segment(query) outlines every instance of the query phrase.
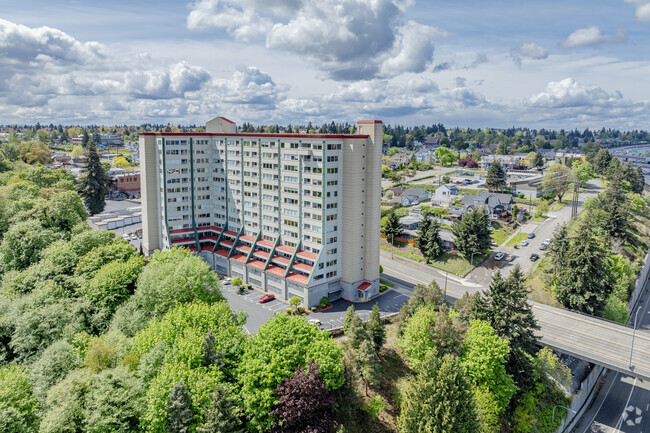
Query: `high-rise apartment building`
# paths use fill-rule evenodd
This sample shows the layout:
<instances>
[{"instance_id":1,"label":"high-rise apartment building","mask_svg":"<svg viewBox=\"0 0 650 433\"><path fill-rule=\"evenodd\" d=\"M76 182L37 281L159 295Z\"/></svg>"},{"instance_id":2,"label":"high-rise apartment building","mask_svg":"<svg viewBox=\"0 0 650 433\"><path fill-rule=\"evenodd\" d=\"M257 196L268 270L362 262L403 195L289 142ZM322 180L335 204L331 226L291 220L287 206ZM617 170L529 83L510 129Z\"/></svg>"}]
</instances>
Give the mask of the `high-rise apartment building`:
<instances>
[{"instance_id":1,"label":"high-rise apartment building","mask_svg":"<svg viewBox=\"0 0 650 433\"><path fill-rule=\"evenodd\" d=\"M355 301L366 300L378 293L379 279L381 160L383 130L381 121L358 121L357 135L310 134L238 133L234 123L221 116L207 122L205 133L143 133L140 137L142 209L143 217L143 247L146 253L173 246L184 246L198 253L219 273L240 277L246 282L286 299L298 295L306 306L317 305L323 296L332 300L342 297Z\"/></svg>"}]
</instances>

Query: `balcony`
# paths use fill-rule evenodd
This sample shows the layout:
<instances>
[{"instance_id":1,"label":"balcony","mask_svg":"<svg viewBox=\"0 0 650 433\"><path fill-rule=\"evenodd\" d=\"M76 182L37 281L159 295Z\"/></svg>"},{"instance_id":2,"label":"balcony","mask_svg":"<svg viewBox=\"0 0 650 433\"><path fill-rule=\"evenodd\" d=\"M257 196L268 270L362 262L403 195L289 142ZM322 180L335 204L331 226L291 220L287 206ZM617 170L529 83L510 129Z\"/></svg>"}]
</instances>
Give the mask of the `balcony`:
<instances>
[{"instance_id":1,"label":"balcony","mask_svg":"<svg viewBox=\"0 0 650 433\"><path fill-rule=\"evenodd\" d=\"M318 255L313 253L302 250L296 253L296 256L300 258L308 260L313 262L318 259Z\"/></svg>"},{"instance_id":2,"label":"balcony","mask_svg":"<svg viewBox=\"0 0 650 433\"><path fill-rule=\"evenodd\" d=\"M286 279L289 281L292 281L302 285L307 285L308 281L309 280L307 276L297 273L292 273L288 275Z\"/></svg>"}]
</instances>

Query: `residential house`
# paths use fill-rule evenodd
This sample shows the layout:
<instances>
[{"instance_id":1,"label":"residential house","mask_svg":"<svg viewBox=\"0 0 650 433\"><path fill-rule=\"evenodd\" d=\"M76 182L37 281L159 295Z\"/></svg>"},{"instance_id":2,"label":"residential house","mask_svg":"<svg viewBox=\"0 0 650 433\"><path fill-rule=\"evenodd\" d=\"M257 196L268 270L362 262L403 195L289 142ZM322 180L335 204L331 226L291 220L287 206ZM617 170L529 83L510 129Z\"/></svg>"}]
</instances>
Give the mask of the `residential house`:
<instances>
[{"instance_id":1,"label":"residential house","mask_svg":"<svg viewBox=\"0 0 650 433\"><path fill-rule=\"evenodd\" d=\"M411 158L410 156L404 153L397 153L388 158L391 164L392 163L397 165L406 164L410 162Z\"/></svg>"},{"instance_id":2,"label":"residential house","mask_svg":"<svg viewBox=\"0 0 650 433\"><path fill-rule=\"evenodd\" d=\"M415 154L416 160L421 163L431 164L431 163L435 162L435 160L434 151L426 150L421 150Z\"/></svg>"},{"instance_id":3,"label":"residential house","mask_svg":"<svg viewBox=\"0 0 650 433\"><path fill-rule=\"evenodd\" d=\"M580 153L568 152L558 151L555 155L555 162L561 163L562 164L566 164L567 160L574 158L578 159L582 162L585 162L586 158L585 154Z\"/></svg>"},{"instance_id":4,"label":"residential house","mask_svg":"<svg viewBox=\"0 0 650 433\"><path fill-rule=\"evenodd\" d=\"M490 166L495 162L499 162L506 171L516 166L528 166L525 155L487 155L483 156L479 162L480 168L483 170L489 170Z\"/></svg>"},{"instance_id":5,"label":"residential house","mask_svg":"<svg viewBox=\"0 0 650 433\"><path fill-rule=\"evenodd\" d=\"M434 200L436 201L449 202L453 200L454 198L458 196L458 189L456 185L452 184L445 184L438 187L435 191Z\"/></svg>"},{"instance_id":6,"label":"residential house","mask_svg":"<svg viewBox=\"0 0 650 433\"><path fill-rule=\"evenodd\" d=\"M404 191L404 188L400 187L393 187L382 190L381 194L384 199L389 200L385 197L389 191L392 192L393 198L389 201L401 201L401 197Z\"/></svg>"},{"instance_id":7,"label":"residential house","mask_svg":"<svg viewBox=\"0 0 650 433\"><path fill-rule=\"evenodd\" d=\"M505 212L512 212L515 202L512 194L500 193L496 193L482 192L477 195L465 195L461 201L460 206L455 206L450 208L450 216L460 218L466 213L471 211L476 208L480 207L484 207L487 214L493 219L501 218Z\"/></svg>"},{"instance_id":8,"label":"residential house","mask_svg":"<svg viewBox=\"0 0 650 433\"><path fill-rule=\"evenodd\" d=\"M424 189L420 188L409 188L403 192L401 196L401 200L402 206L408 206L413 204L417 204L423 201L431 199L432 193Z\"/></svg>"},{"instance_id":9,"label":"residential house","mask_svg":"<svg viewBox=\"0 0 650 433\"><path fill-rule=\"evenodd\" d=\"M395 239L399 242L404 242L413 244L416 237L418 228L423 219L422 215L414 215L413 214L400 218L403 231L403 237ZM441 228L439 232L442 242L442 246L447 250L456 250L455 241L455 237L450 229ZM450 221L437 219L442 224L449 224Z\"/></svg>"},{"instance_id":10,"label":"residential house","mask_svg":"<svg viewBox=\"0 0 650 433\"><path fill-rule=\"evenodd\" d=\"M513 193L519 194L523 194L527 197L540 197L548 191L542 191L542 175L540 174L530 176L518 176L509 178L507 182Z\"/></svg>"}]
</instances>

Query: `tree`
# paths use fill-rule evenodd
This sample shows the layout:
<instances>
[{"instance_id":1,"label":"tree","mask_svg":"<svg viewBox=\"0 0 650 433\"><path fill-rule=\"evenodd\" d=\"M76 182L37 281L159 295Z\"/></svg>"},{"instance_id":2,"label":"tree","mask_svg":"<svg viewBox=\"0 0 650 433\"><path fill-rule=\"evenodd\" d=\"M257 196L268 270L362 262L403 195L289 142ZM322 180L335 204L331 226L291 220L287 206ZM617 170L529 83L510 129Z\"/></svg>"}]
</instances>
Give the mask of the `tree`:
<instances>
[{"instance_id":1,"label":"tree","mask_svg":"<svg viewBox=\"0 0 650 433\"><path fill-rule=\"evenodd\" d=\"M499 413L503 413L517 389L511 376L506 373L505 364L509 354L510 348L507 340L497 335L488 322L477 320L472 320L463 342L462 366L467 376L476 387L484 388L492 394L496 400Z\"/></svg>"},{"instance_id":2,"label":"tree","mask_svg":"<svg viewBox=\"0 0 650 433\"><path fill-rule=\"evenodd\" d=\"M544 160L540 152L536 152L531 162L532 167L537 168L541 168L544 164Z\"/></svg>"},{"instance_id":3,"label":"tree","mask_svg":"<svg viewBox=\"0 0 650 433\"><path fill-rule=\"evenodd\" d=\"M81 200L78 194L73 191L65 191L53 195L45 207L44 212L43 224L47 227L58 229L60 231L69 231L80 222L85 221L87 216Z\"/></svg>"},{"instance_id":4,"label":"tree","mask_svg":"<svg viewBox=\"0 0 650 433\"><path fill-rule=\"evenodd\" d=\"M0 433L34 433L38 431L38 427L39 421L38 417L39 403L33 394L33 386L29 378L29 374L25 367L21 366L5 366L0 368Z\"/></svg>"},{"instance_id":5,"label":"tree","mask_svg":"<svg viewBox=\"0 0 650 433\"><path fill-rule=\"evenodd\" d=\"M328 390L321 377L317 364L310 359L306 369L299 368L279 386L277 391L278 401L270 415L276 418L279 422L273 427L272 432L283 433L300 433L304 432L317 433L328 433L333 431L335 423L334 410L335 399L332 391ZM221 432L222 430L211 430Z\"/></svg>"},{"instance_id":6,"label":"tree","mask_svg":"<svg viewBox=\"0 0 650 433\"><path fill-rule=\"evenodd\" d=\"M444 293L435 280L432 280L428 285L418 284L415 286L412 294L408 301L409 306L413 311L424 306L429 306L436 308L440 305L445 305Z\"/></svg>"},{"instance_id":7,"label":"tree","mask_svg":"<svg viewBox=\"0 0 650 433\"><path fill-rule=\"evenodd\" d=\"M354 306L352 303L346 310L346 317L344 318L343 329L345 334L349 333L349 328L352 321L355 315L356 315Z\"/></svg>"},{"instance_id":8,"label":"tree","mask_svg":"<svg viewBox=\"0 0 650 433\"><path fill-rule=\"evenodd\" d=\"M82 147L86 149L91 141L88 131L86 128L83 128L82 133Z\"/></svg>"},{"instance_id":9,"label":"tree","mask_svg":"<svg viewBox=\"0 0 650 433\"><path fill-rule=\"evenodd\" d=\"M216 432L225 433L242 433L243 431L240 425L239 417L239 411L236 407L234 402L228 395L226 388L222 384L218 384L210 396L210 402L205 412L204 420L196 429L196 433L212 433ZM320 400L322 394L318 394Z\"/></svg>"},{"instance_id":10,"label":"tree","mask_svg":"<svg viewBox=\"0 0 650 433\"><path fill-rule=\"evenodd\" d=\"M71 152L71 157L74 158L78 158L82 156L83 154L83 147L79 145L74 145Z\"/></svg>"},{"instance_id":11,"label":"tree","mask_svg":"<svg viewBox=\"0 0 650 433\"><path fill-rule=\"evenodd\" d=\"M525 285L525 278L517 264L505 281L498 270L494 276L488 289L479 300L476 306L476 317L489 323L497 335L508 340L511 348L506 369L509 374L516 379L520 389L530 389L533 384L532 372L534 367L528 356L535 353L538 339L534 332L539 329L528 300L528 290Z\"/></svg>"},{"instance_id":12,"label":"tree","mask_svg":"<svg viewBox=\"0 0 650 433\"><path fill-rule=\"evenodd\" d=\"M129 162L125 157L121 156L117 156L112 158L112 166L118 168L126 169L126 168L130 167L130 163Z\"/></svg>"},{"instance_id":13,"label":"tree","mask_svg":"<svg viewBox=\"0 0 650 433\"><path fill-rule=\"evenodd\" d=\"M38 359L31 368L35 394L44 397L49 389L54 385L64 379L68 373L76 368L78 368L80 364L79 356L73 346L65 340L60 340L48 346L42 353Z\"/></svg>"},{"instance_id":14,"label":"tree","mask_svg":"<svg viewBox=\"0 0 650 433\"><path fill-rule=\"evenodd\" d=\"M583 163L577 160L573 162L571 167L575 178L579 181L581 186L585 187L588 181L593 178L593 167L591 163L587 161Z\"/></svg>"},{"instance_id":15,"label":"tree","mask_svg":"<svg viewBox=\"0 0 650 433\"><path fill-rule=\"evenodd\" d=\"M44 414L40 426L39 433L81 432L86 430L84 424L85 416L84 412L85 398L91 386L91 373L86 369L77 369L68 374L63 380L52 387L48 393L47 396Z\"/></svg>"},{"instance_id":16,"label":"tree","mask_svg":"<svg viewBox=\"0 0 650 433\"><path fill-rule=\"evenodd\" d=\"M505 190L506 184L507 173L499 162L495 160L490 166L487 173L487 178L485 183L487 187L490 192L500 192Z\"/></svg>"},{"instance_id":17,"label":"tree","mask_svg":"<svg viewBox=\"0 0 650 433\"><path fill-rule=\"evenodd\" d=\"M296 296L294 296L289 300L289 304L294 307L297 308L301 301L300 297Z\"/></svg>"},{"instance_id":18,"label":"tree","mask_svg":"<svg viewBox=\"0 0 650 433\"><path fill-rule=\"evenodd\" d=\"M293 374L297 368L306 366L311 358L318 364L320 373L327 388L331 390L339 389L344 383L342 359L343 355L341 349L328 333L322 331L310 324L301 317L282 315L276 315L260 327L257 334L249 339L245 346L245 351L239 362L237 375L240 388L240 400L251 431L263 431L272 427L274 422L268 415L279 399L275 394L278 385Z\"/></svg>"},{"instance_id":19,"label":"tree","mask_svg":"<svg viewBox=\"0 0 650 433\"><path fill-rule=\"evenodd\" d=\"M595 155L592 161L593 165L594 172L599 175L605 175L607 171L612 160L612 156L607 149L600 149Z\"/></svg>"},{"instance_id":20,"label":"tree","mask_svg":"<svg viewBox=\"0 0 650 433\"><path fill-rule=\"evenodd\" d=\"M442 241L439 234L440 224L436 219L431 219L425 216L419 224L417 234L415 238L416 244L427 261L434 259L442 253Z\"/></svg>"},{"instance_id":21,"label":"tree","mask_svg":"<svg viewBox=\"0 0 650 433\"><path fill-rule=\"evenodd\" d=\"M355 352L355 357L359 367L360 376L365 386L365 393L368 394L368 386L377 386L381 381L381 369L378 357L369 338L363 340L358 348Z\"/></svg>"},{"instance_id":22,"label":"tree","mask_svg":"<svg viewBox=\"0 0 650 433\"><path fill-rule=\"evenodd\" d=\"M557 271L558 264L565 264L568 256L571 242L567 225L563 223L563 225L558 226L554 232L553 236L547 250L548 251L548 255L554 265L554 272Z\"/></svg>"},{"instance_id":23,"label":"tree","mask_svg":"<svg viewBox=\"0 0 650 433\"><path fill-rule=\"evenodd\" d=\"M479 433L479 426L474 399L470 386L464 374L457 357L450 355L446 355L440 360L435 353L429 353L415 380L406 391L402 399L401 415L398 420L399 429L400 433Z\"/></svg>"},{"instance_id":24,"label":"tree","mask_svg":"<svg viewBox=\"0 0 650 433\"><path fill-rule=\"evenodd\" d=\"M188 433L194 417L191 398L183 380L180 380L172 389L169 396L169 402L167 406L167 422L166 431L170 433Z\"/></svg>"},{"instance_id":25,"label":"tree","mask_svg":"<svg viewBox=\"0 0 650 433\"><path fill-rule=\"evenodd\" d=\"M567 166L560 164L552 164L542 178L542 188L547 191L550 190L555 191L560 202L574 180L573 172Z\"/></svg>"},{"instance_id":26,"label":"tree","mask_svg":"<svg viewBox=\"0 0 650 433\"><path fill-rule=\"evenodd\" d=\"M599 314L604 307L607 298L612 290L611 284L607 274L608 270L604 259L606 255L603 248L593 232L589 218L585 218L580 223L576 233L571 242L565 262L560 264L555 282L555 288L558 300L564 307L591 314Z\"/></svg>"},{"instance_id":27,"label":"tree","mask_svg":"<svg viewBox=\"0 0 650 433\"><path fill-rule=\"evenodd\" d=\"M630 221L629 200L625 191L624 181L619 173L615 173L612 179L607 185L604 192L596 199L601 211L595 213L596 219L595 223L607 233L612 238L626 239L630 228Z\"/></svg>"},{"instance_id":28,"label":"tree","mask_svg":"<svg viewBox=\"0 0 650 433\"><path fill-rule=\"evenodd\" d=\"M374 346L376 352L379 353L385 341L386 337L386 331L380 315L379 308L376 303L373 307L368 321L366 327Z\"/></svg>"},{"instance_id":29,"label":"tree","mask_svg":"<svg viewBox=\"0 0 650 433\"><path fill-rule=\"evenodd\" d=\"M41 257L41 251L58 239L59 239L59 234L52 230L43 227L39 221L32 219L14 223L5 234L0 245L0 266L6 271L14 269L19 270L25 269L29 266L39 261Z\"/></svg>"},{"instance_id":30,"label":"tree","mask_svg":"<svg viewBox=\"0 0 650 433\"><path fill-rule=\"evenodd\" d=\"M442 146L437 148L434 152L434 156L440 161L441 166L447 166L451 164L457 160L457 154L446 147Z\"/></svg>"},{"instance_id":31,"label":"tree","mask_svg":"<svg viewBox=\"0 0 650 433\"><path fill-rule=\"evenodd\" d=\"M470 258L471 254L476 252L480 253L489 248L491 240L491 233L489 229L489 222L488 217L483 207L475 208L465 214L461 220L455 221L452 230L456 240L456 247L466 258Z\"/></svg>"},{"instance_id":32,"label":"tree","mask_svg":"<svg viewBox=\"0 0 650 433\"><path fill-rule=\"evenodd\" d=\"M143 400L144 387L140 379L128 371L127 367L121 366L115 369L105 370L93 376L91 381L91 385L85 399L84 418L85 427L84 431L91 433L99 433L115 431L124 432L138 432L142 430L139 421ZM174 431L184 431L182 430L170 430Z\"/></svg>"},{"instance_id":33,"label":"tree","mask_svg":"<svg viewBox=\"0 0 650 433\"><path fill-rule=\"evenodd\" d=\"M400 222L400 218L394 210L391 210L388 214L383 224L381 229L382 233L390 242L394 244L394 238L403 236L403 228Z\"/></svg>"},{"instance_id":34,"label":"tree","mask_svg":"<svg viewBox=\"0 0 650 433\"><path fill-rule=\"evenodd\" d=\"M105 206L105 197L109 191L109 178L101 163L97 152L96 143L90 142L87 147L86 158L86 165L82 173L79 184L80 189L80 193L84 200L85 205L91 215L99 213L103 211Z\"/></svg>"}]
</instances>

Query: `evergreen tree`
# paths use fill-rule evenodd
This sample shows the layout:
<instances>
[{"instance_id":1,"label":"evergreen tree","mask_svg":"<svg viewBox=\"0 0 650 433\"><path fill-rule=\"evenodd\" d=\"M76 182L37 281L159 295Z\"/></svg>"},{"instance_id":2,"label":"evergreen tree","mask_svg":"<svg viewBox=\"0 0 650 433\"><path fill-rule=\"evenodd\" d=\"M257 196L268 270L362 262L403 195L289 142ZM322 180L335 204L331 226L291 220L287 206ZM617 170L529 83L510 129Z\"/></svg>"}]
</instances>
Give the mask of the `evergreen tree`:
<instances>
[{"instance_id":1,"label":"evergreen tree","mask_svg":"<svg viewBox=\"0 0 650 433\"><path fill-rule=\"evenodd\" d=\"M536 152L534 159L533 157L532 166L535 168L539 168L543 166L544 165L544 161L542 156L540 152Z\"/></svg>"},{"instance_id":2,"label":"evergreen tree","mask_svg":"<svg viewBox=\"0 0 650 433\"><path fill-rule=\"evenodd\" d=\"M83 197L85 205L91 215L99 213L103 211L105 207L105 197L109 191L109 178L100 161L96 146L94 142L90 142L86 154L86 164L79 182L80 194Z\"/></svg>"},{"instance_id":3,"label":"evergreen tree","mask_svg":"<svg viewBox=\"0 0 650 433\"><path fill-rule=\"evenodd\" d=\"M82 132L82 146L83 148L87 148L90 141L90 137L86 128L84 128Z\"/></svg>"},{"instance_id":4,"label":"evergreen tree","mask_svg":"<svg viewBox=\"0 0 650 433\"><path fill-rule=\"evenodd\" d=\"M606 253L593 233L590 220L586 218L581 221L575 236L573 237L566 260L559 271L555 282L555 286L558 300L565 307L590 314L596 314L601 312L609 295L612 290L605 261Z\"/></svg>"},{"instance_id":5,"label":"evergreen tree","mask_svg":"<svg viewBox=\"0 0 650 433\"><path fill-rule=\"evenodd\" d=\"M509 340L511 348L505 370L516 380L521 392L528 390L534 385L533 372L534 367L528 355L535 354L538 339L533 332L540 329L533 314L531 306L528 302L528 290L525 284L525 278L520 268L517 264L507 279L503 279L498 270L494 276L488 289L478 301L476 307L475 314L478 319L487 321L494 329L497 335Z\"/></svg>"},{"instance_id":6,"label":"evergreen tree","mask_svg":"<svg viewBox=\"0 0 650 433\"><path fill-rule=\"evenodd\" d=\"M402 398L401 414L398 420L399 429L400 433L479 433L479 426L477 412L472 391L469 382L465 377L458 358L452 355L446 355L441 359L433 352L428 354L415 380Z\"/></svg>"},{"instance_id":7,"label":"evergreen tree","mask_svg":"<svg viewBox=\"0 0 650 433\"><path fill-rule=\"evenodd\" d=\"M487 174L487 178L485 183L487 187L490 192L500 192L505 190L506 184L506 172L502 166L498 161L491 164Z\"/></svg>"},{"instance_id":8,"label":"evergreen tree","mask_svg":"<svg viewBox=\"0 0 650 433\"><path fill-rule=\"evenodd\" d=\"M172 388L169 397L169 402L167 406L167 424L166 429L168 433L188 433L193 420L194 415L191 407L192 405L191 398L182 379Z\"/></svg>"},{"instance_id":9,"label":"evergreen tree","mask_svg":"<svg viewBox=\"0 0 650 433\"><path fill-rule=\"evenodd\" d=\"M556 274L557 270L558 264L565 264L569 252L570 244L570 240L568 228L565 223L556 229L547 250L548 251L548 255L554 265L554 271Z\"/></svg>"},{"instance_id":10,"label":"evergreen tree","mask_svg":"<svg viewBox=\"0 0 650 433\"><path fill-rule=\"evenodd\" d=\"M216 337L213 331L211 330L204 336L203 347L204 351L204 355L203 362L204 366L216 365L220 367L223 365L223 358L224 354L223 351L217 352L216 344Z\"/></svg>"},{"instance_id":11,"label":"evergreen tree","mask_svg":"<svg viewBox=\"0 0 650 433\"><path fill-rule=\"evenodd\" d=\"M359 348L363 341L371 339L365 328L362 320L357 313L353 315L346 330L344 327L344 334L347 338L347 342L350 347L355 350L359 349Z\"/></svg>"},{"instance_id":12,"label":"evergreen tree","mask_svg":"<svg viewBox=\"0 0 650 433\"><path fill-rule=\"evenodd\" d=\"M427 247L428 245L428 237L430 233L429 230L432 221L428 217L424 217L419 223L417 233L414 240L418 248L421 252L425 259L428 259L429 255Z\"/></svg>"},{"instance_id":13,"label":"evergreen tree","mask_svg":"<svg viewBox=\"0 0 650 433\"><path fill-rule=\"evenodd\" d=\"M434 259L441 255L443 251L442 240L440 236L440 223L436 220L432 220L429 226L427 231L425 248L427 252L427 257L430 261Z\"/></svg>"},{"instance_id":14,"label":"evergreen tree","mask_svg":"<svg viewBox=\"0 0 650 433\"><path fill-rule=\"evenodd\" d=\"M352 320L355 315L356 315L354 305L350 305L347 309L346 312L346 316L344 320L343 326L344 334L347 335L349 331L349 327Z\"/></svg>"},{"instance_id":15,"label":"evergreen tree","mask_svg":"<svg viewBox=\"0 0 650 433\"><path fill-rule=\"evenodd\" d=\"M632 191L635 193L639 194L643 194L645 185L645 176L641 167L642 166L638 166L635 175L634 180L632 183Z\"/></svg>"},{"instance_id":16,"label":"evergreen tree","mask_svg":"<svg viewBox=\"0 0 650 433\"><path fill-rule=\"evenodd\" d=\"M370 337L372 340L375 349L378 354L381 349L386 339L386 331L380 315L379 308L377 304L375 304L372 309L369 319L366 326Z\"/></svg>"},{"instance_id":17,"label":"evergreen tree","mask_svg":"<svg viewBox=\"0 0 650 433\"><path fill-rule=\"evenodd\" d=\"M314 360L309 360L307 369L299 368L287 379L279 385L277 394L279 398L275 408L270 414L278 419L279 423L273 428L272 432L277 433L329 433L333 431L335 423L334 409L335 399L332 391L328 390ZM211 430L215 432L228 432L223 430Z\"/></svg>"},{"instance_id":18,"label":"evergreen tree","mask_svg":"<svg viewBox=\"0 0 650 433\"><path fill-rule=\"evenodd\" d=\"M445 305L444 293L435 280L433 280L427 285L419 284L415 286L412 294L408 301L408 305L413 311L424 306L431 306L435 308L441 305Z\"/></svg>"},{"instance_id":19,"label":"evergreen tree","mask_svg":"<svg viewBox=\"0 0 650 433\"><path fill-rule=\"evenodd\" d=\"M598 214L596 224L605 230L607 234L613 238L626 239L630 228L630 221L629 200L626 194L624 182L620 173L616 173L608 184L601 197L598 199L602 209Z\"/></svg>"},{"instance_id":20,"label":"evergreen tree","mask_svg":"<svg viewBox=\"0 0 650 433\"><path fill-rule=\"evenodd\" d=\"M375 386L379 384L382 376L378 356L369 338L362 341L359 347L356 351L356 359L358 363L361 378L365 386L365 392L367 396L368 386Z\"/></svg>"},{"instance_id":21,"label":"evergreen tree","mask_svg":"<svg viewBox=\"0 0 650 433\"><path fill-rule=\"evenodd\" d=\"M462 351L462 343L464 331L464 326L456 320L452 319L445 305L440 305L436 314L433 325L429 329L432 341L437 349L439 355L442 356L449 354L460 356Z\"/></svg>"},{"instance_id":22,"label":"evergreen tree","mask_svg":"<svg viewBox=\"0 0 650 433\"><path fill-rule=\"evenodd\" d=\"M386 219L381 229L382 234L384 235L389 242L394 243L394 238L401 237L403 234L403 228L400 222L400 218L399 217L394 210L388 214Z\"/></svg>"},{"instance_id":23,"label":"evergreen tree","mask_svg":"<svg viewBox=\"0 0 650 433\"><path fill-rule=\"evenodd\" d=\"M491 240L491 233L489 229L489 221L483 206L466 213L461 220L455 221L452 229L456 239L456 247L468 260L473 252L482 252L489 247Z\"/></svg>"},{"instance_id":24,"label":"evergreen tree","mask_svg":"<svg viewBox=\"0 0 650 433\"><path fill-rule=\"evenodd\" d=\"M214 392L210 395L210 402L206 409L204 420L196 429L196 433L212 433L216 432L223 433L242 433L243 430L240 426L240 421L238 417L238 410L232 400L228 397L226 389L222 384L218 384L215 388Z\"/></svg>"},{"instance_id":25,"label":"evergreen tree","mask_svg":"<svg viewBox=\"0 0 650 433\"><path fill-rule=\"evenodd\" d=\"M595 155L592 162L594 169L595 173L599 175L605 175L612 159L612 157L607 149L600 149Z\"/></svg>"}]
</instances>

